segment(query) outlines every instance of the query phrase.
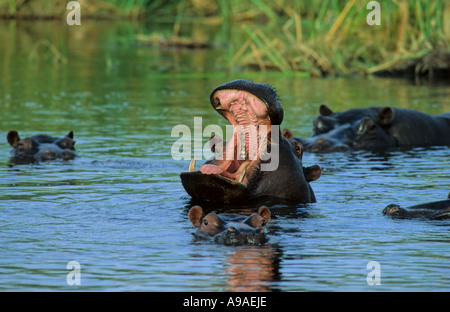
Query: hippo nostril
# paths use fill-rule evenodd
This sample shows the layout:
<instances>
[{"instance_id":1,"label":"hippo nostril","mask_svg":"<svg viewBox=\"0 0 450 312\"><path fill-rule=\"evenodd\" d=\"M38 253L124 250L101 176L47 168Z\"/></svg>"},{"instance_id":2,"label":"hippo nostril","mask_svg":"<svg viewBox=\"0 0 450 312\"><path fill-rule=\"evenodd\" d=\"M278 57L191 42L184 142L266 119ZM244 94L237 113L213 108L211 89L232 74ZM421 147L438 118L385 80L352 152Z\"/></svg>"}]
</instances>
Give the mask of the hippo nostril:
<instances>
[{"instance_id":1,"label":"hippo nostril","mask_svg":"<svg viewBox=\"0 0 450 312\"><path fill-rule=\"evenodd\" d=\"M52 160L56 159L56 154L49 150L45 150L43 156L44 159L48 160Z\"/></svg>"},{"instance_id":2,"label":"hippo nostril","mask_svg":"<svg viewBox=\"0 0 450 312\"><path fill-rule=\"evenodd\" d=\"M325 138L321 138L317 140L316 143L316 144L321 145L323 145L327 143L327 140Z\"/></svg>"}]
</instances>

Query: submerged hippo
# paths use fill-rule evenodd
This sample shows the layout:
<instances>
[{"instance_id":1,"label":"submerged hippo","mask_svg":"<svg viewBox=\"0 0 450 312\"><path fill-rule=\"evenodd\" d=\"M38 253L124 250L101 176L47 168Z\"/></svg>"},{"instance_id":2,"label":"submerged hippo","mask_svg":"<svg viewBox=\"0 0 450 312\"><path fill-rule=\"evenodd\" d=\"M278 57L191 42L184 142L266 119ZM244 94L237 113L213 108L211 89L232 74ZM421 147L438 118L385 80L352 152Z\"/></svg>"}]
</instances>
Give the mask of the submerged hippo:
<instances>
[{"instance_id":1,"label":"submerged hippo","mask_svg":"<svg viewBox=\"0 0 450 312\"><path fill-rule=\"evenodd\" d=\"M316 202L315 194L308 183L319 178L321 174L321 169L318 165L303 168L302 163L303 148L300 143L285 139L278 130L283 118L283 109L278 101L277 94L270 85L240 79L232 81L219 86L210 93L210 101L213 108L233 125L233 137L222 149L220 144L215 144L215 156L204 164L196 172L194 163L190 167L190 172L182 172L180 176L184 187L188 194L195 199L231 203L242 202L262 196L271 196L282 199L304 203Z\"/></svg>"},{"instance_id":2,"label":"submerged hippo","mask_svg":"<svg viewBox=\"0 0 450 312\"><path fill-rule=\"evenodd\" d=\"M376 76L387 77L421 78L426 77L434 81L448 81L450 78L450 51L442 50L434 50L420 57L403 60L400 60L389 68L372 73Z\"/></svg>"},{"instance_id":3,"label":"submerged hippo","mask_svg":"<svg viewBox=\"0 0 450 312\"><path fill-rule=\"evenodd\" d=\"M450 113L433 116L415 110L387 107L375 107L350 109L346 111L335 113L325 105L321 105L319 111L320 115L313 120L313 136L307 139L295 138L304 145L305 150L313 152L329 152L355 150L384 151L388 149L397 148L403 149L408 148L434 146L450 146ZM282 134L288 138L294 138L289 130L285 129Z\"/></svg>"},{"instance_id":4,"label":"submerged hippo","mask_svg":"<svg viewBox=\"0 0 450 312\"><path fill-rule=\"evenodd\" d=\"M450 193L448 199L434 202L421 204L413 206L406 208L402 208L398 205L394 204L389 205L383 209L382 213L393 218L399 218L403 219L416 218L429 219L433 220L450 219Z\"/></svg>"},{"instance_id":5,"label":"submerged hippo","mask_svg":"<svg viewBox=\"0 0 450 312\"><path fill-rule=\"evenodd\" d=\"M73 159L76 155L74 146L75 144L73 132L72 130L65 136L61 138L48 136L49 135L36 135L22 139L19 136L18 132L12 129L7 135L7 141L13 148L10 153L14 162L19 163L28 163L59 159L68 160Z\"/></svg>"},{"instance_id":6,"label":"submerged hippo","mask_svg":"<svg viewBox=\"0 0 450 312\"><path fill-rule=\"evenodd\" d=\"M218 214L211 212L205 216L202 207L198 206L193 206L189 212L189 218L193 225L198 229L194 234L195 240L211 240L217 243L228 245L260 245L267 242L265 225L270 221L270 212L268 208L264 206L259 207L258 213L254 213L249 216L242 215L235 213L224 213Z\"/></svg>"}]
</instances>

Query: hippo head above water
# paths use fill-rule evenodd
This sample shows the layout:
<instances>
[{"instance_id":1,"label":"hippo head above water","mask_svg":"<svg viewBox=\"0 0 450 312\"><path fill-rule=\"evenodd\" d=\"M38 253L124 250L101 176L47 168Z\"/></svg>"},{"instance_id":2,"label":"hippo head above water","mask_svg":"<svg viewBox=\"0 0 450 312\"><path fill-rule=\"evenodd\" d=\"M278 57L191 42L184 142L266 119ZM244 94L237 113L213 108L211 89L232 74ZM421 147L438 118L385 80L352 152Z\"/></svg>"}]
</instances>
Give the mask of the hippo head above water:
<instances>
[{"instance_id":1,"label":"hippo head above water","mask_svg":"<svg viewBox=\"0 0 450 312\"><path fill-rule=\"evenodd\" d=\"M59 159L68 160L73 159L76 155L74 146L75 144L73 132L72 130L65 136L61 138L48 136L49 135L37 135L21 139L17 131L11 130L7 135L8 143L14 148L11 151L11 156L16 163L28 163Z\"/></svg>"},{"instance_id":2,"label":"hippo head above water","mask_svg":"<svg viewBox=\"0 0 450 312\"><path fill-rule=\"evenodd\" d=\"M288 129L283 130L283 135L287 138L295 139L301 143L307 151L316 153L339 152L354 150L381 151L398 148L404 149L418 147L450 145L450 113L433 116L415 110L389 107L379 107L355 108L335 113L325 105L320 105L319 114L313 121L313 135L309 138L305 139L294 137Z\"/></svg>"},{"instance_id":3,"label":"hippo head above water","mask_svg":"<svg viewBox=\"0 0 450 312\"><path fill-rule=\"evenodd\" d=\"M278 130L283 118L283 110L278 100L276 92L270 85L262 83L255 83L249 80L240 79L226 83L215 88L210 95L210 102L214 109L231 123L233 127L233 136L225 146L215 143L215 156L195 171L195 165L191 163L189 172L182 172L180 176L184 187L188 194L194 198L208 201L232 203L242 202L262 196L270 196L286 200L306 203L315 202L315 195L308 182L318 179L321 174L321 167L315 166L304 168L302 162L303 149L300 143L285 139Z\"/></svg>"},{"instance_id":4,"label":"hippo head above water","mask_svg":"<svg viewBox=\"0 0 450 312\"><path fill-rule=\"evenodd\" d=\"M249 216L242 215L235 213L226 213L218 214L211 212L205 216L202 207L198 206L193 206L189 212L189 218L193 225L198 228L194 234L195 240L211 240L219 244L232 245L260 245L267 242L265 225L270 221L270 212L268 208L264 206L260 206L258 213L254 213Z\"/></svg>"},{"instance_id":5,"label":"hippo head above water","mask_svg":"<svg viewBox=\"0 0 450 312\"><path fill-rule=\"evenodd\" d=\"M450 219L450 192L446 200L444 200L420 204L404 208L403 208L396 204L391 204L384 208L382 212L383 214L392 218L399 219L410 219L415 218L422 219L435 220L439 220Z\"/></svg>"}]
</instances>

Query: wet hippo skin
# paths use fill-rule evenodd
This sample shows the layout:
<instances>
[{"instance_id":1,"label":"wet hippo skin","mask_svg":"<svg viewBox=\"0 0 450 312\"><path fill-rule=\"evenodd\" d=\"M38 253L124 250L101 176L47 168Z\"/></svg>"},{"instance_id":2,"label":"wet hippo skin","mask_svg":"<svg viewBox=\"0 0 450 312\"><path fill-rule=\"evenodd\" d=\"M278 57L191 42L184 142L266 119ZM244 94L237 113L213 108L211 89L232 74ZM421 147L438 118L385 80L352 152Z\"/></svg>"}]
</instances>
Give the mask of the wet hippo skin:
<instances>
[{"instance_id":1,"label":"wet hippo skin","mask_svg":"<svg viewBox=\"0 0 450 312\"><path fill-rule=\"evenodd\" d=\"M259 207L258 213L254 213L249 216L233 213L219 213L211 212L205 216L202 207L198 206L194 206L190 210L188 215L190 220L197 230L194 234L195 240L209 240L219 244L232 245L260 245L267 242L266 233L266 225L270 219L270 212L268 208L264 206Z\"/></svg>"},{"instance_id":2,"label":"wet hippo skin","mask_svg":"<svg viewBox=\"0 0 450 312\"><path fill-rule=\"evenodd\" d=\"M406 149L418 147L439 146L450 146L450 112L434 116L416 110L388 107L353 108L342 112L335 113L325 105L321 105L319 111L320 115L313 120L313 133L312 137L305 139L294 137L291 131L287 129L283 130L283 137L294 138L303 144L306 151L323 153L330 152L354 150L384 151L390 149Z\"/></svg>"},{"instance_id":3,"label":"wet hippo skin","mask_svg":"<svg viewBox=\"0 0 450 312\"><path fill-rule=\"evenodd\" d=\"M283 119L283 110L278 100L277 95L273 88L269 85L240 79L232 81L219 86L211 92L210 101L213 108L234 126L233 138L220 151L221 160L215 157L205 162L196 172L195 164L191 164L189 172L182 172L180 176L183 186L188 194L195 199L205 200L215 202L235 203L244 202L262 196L271 196L285 200L308 203L317 201L309 182L319 179L322 169L317 165L304 168L302 164L303 146L297 141L294 145L292 140L287 140L281 134L279 127ZM257 129L258 135L256 139L252 141L249 132L244 129ZM257 141L259 149L252 154L252 147L251 143ZM222 145L215 143L215 150ZM270 170L263 169L274 164Z\"/></svg>"},{"instance_id":4,"label":"wet hippo skin","mask_svg":"<svg viewBox=\"0 0 450 312\"><path fill-rule=\"evenodd\" d=\"M13 148L10 153L12 159L14 163L29 163L36 162L59 159L68 160L73 159L76 155L74 146L75 144L73 132L72 130L65 136L60 138L41 134L21 139L17 131L12 130L7 133L7 141Z\"/></svg>"},{"instance_id":5,"label":"wet hippo skin","mask_svg":"<svg viewBox=\"0 0 450 312\"><path fill-rule=\"evenodd\" d=\"M384 208L382 212L385 215L393 218L406 219L418 218L425 219L435 220L450 219L450 192L446 200L445 200L421 204L405 208L401 208L398 204L391 204Z\"/></svg>"}]
</instances>

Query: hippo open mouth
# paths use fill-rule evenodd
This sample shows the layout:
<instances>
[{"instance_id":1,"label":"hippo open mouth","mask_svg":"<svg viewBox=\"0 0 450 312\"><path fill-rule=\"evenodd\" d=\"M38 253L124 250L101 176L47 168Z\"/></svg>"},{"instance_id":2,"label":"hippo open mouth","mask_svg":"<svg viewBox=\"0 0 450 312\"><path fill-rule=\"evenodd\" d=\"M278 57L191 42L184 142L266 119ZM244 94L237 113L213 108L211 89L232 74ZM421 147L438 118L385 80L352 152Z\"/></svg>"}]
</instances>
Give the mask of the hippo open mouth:
<instances>
[{"instance_id":1,"label":"hippo open mouth","mask_svg":"<svg viewBox=\"0 0 450 312\"><path fill-rule=\"evenodd\" d=\"M195 171L195 158L191 161L189 172L181 173L182 183L188 193L194 198L211 199L211 194L215 194L214 198L220 201L230 202L239 201L249 198L250 190L258 178L261 162L261 152L270 150L271 135L272 125L279 125L283 118L283 110L278 101L276 93L272 87L263 83L255 83L251 81L241 79L226 83L215 88L210 95L210 101L214 109L228 120L233 127L233 136L227 144L216 142L213 147L216 156L200 167L198 171Z\"/></svg>"},{"instance_id":2,"label":"hippo open mouth","mask_svg":"<svg viewBox=\"0 0 450 312\"><path fill-rule=\"evenodd\" d=\"M279 128L283 118L283 110L278 100L276 92L269 84L257 83L247 80L234 80L215 88L210 95L210 102L214 109L228 120L233 127L233 135L227 143L215 142L212 148L216 155L200 167L198 171L195 170L195 161L191 162L189 172L182 172L180 176L185 190L195 199L206 200L214 202L234 203L247 201L262 196L269 196L287 200L305 203L315 202L315 195L308 183L319 178L322 169L318 166L303 168L302 163L303 148L300 143L291 142L282 137Z\"/></svg>"}]
</instances>

